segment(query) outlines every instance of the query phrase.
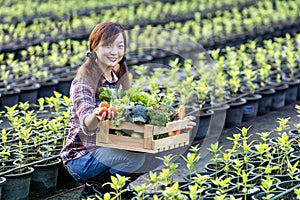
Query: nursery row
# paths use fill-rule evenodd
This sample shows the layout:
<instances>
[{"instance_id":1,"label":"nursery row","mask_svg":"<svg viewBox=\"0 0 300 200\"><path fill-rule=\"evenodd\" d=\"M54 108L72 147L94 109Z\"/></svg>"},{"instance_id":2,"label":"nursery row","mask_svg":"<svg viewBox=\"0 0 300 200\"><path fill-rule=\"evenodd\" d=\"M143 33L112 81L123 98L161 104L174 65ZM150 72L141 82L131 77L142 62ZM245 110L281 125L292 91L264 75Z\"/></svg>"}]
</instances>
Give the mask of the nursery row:
<instances>
[{"instance_id":1,"label":"nursery row","mask_svg":"<svg viewBox=\"0 0 300 200\"><path fill-rule=\"evenodd\" d=\"M170 22L162 26L155 27L149 26L142 28L138 26L128 31L128 36L131 41L128 46L129 52L127 56L127 60L129 65L139 64L147 62L156 62L168 64L170 60L175 58L174 54L187 58L192 54L196 55L204 49L197 43L212 43L224 45L234 41L244 42L259 37L272 37L277 35L281 35L287 31L292 31L294 35L297 30L297 16L298 10L297 1L285 3L280 1L270 2L263 1L246 8L236 9L236 7L231 7L226 10L216 10L214 15L203 17L200 15L195 15L194 21L176 22ZM76 73L76 69L84 59L86 50L88 45L86 40L78 41L68 39L53 43L46 40L35 46L28 46L28 38L24 39L27 48L15 49L10 53L2 51L0 55L1 69L1 94L3 100L6 92L13 96L19 96L19 100L12 98L9 99L10 104L7 106L13 106L17 101L35 103L37 97L50 96L50 94L43 92L55 89L65 95L68 95L68 89L70 82ZM144 47L149 47L153 47L151 51L145 51ZM273 30L275 22L280 26ZM281 13L276 19L274 13ZM260 19L250 22L254 19L253 15ZM232 24L221 24L224 22L232 22ZM175 34L179 34L178 38L171 36ZM282 17L282 12L289 16ZM266 30L261 27L267 25ZM57 38L55 35L49 38ZM160 51L156 49L162 49L166 51ZM25 94L29 92L31 97ZM249 27L242 27L249 24ZM33 31L27 30L25 33ZM11 35L9 31L4 31ZM86 36L89 31L85 31ZM30 93L34 89L35 93ZM19 31L13 31L15 34ZM257 39L258 43L262 41ZM268 8L267 12L264 8ZM232 30L234 34L230 34ZM194 35L191 39L190 35ZM167 51L171 51L171 55Z\"/></svg>"},{"instance_id":2,"label":"nursery row","mask_svg":"<svg viewBox=\"0 0 300 200\"><path fill-rule=\"evenodd\" d=\"M72 17L71 21L65 21L54 22L48 18L36 18L34 23L28 25L24 22L14 25L9 23L2 26L2 37L1 52L13 52L17 50L21 50L29 46L38 45L44 42L52 43L56 43L60 40L75 39L86 40L93 25L97 23L100 16L102 20L116 21L126 26L129 30L138 27L149 27L161 26L162 28L171 29L176 28L186 34L192 34L195 39L206 47L210 47L216 43L224 44L226 40L234 42L237 36L240 39L245 40L252 38L275 34L279 36L280 32L298 28L299 20L299 1L277 1L250 1L250 6L246 5L240 8L236 5L223 10L218 9L214 9L212 16L210 11L204 15L202 10L207 10L206 3L196 1L192 3L188 2L181 2L163 5L169 8L162 8L162 2L157 2L153 4L160 4L160 6L152 6L148 13L143 11L147 8L141 6L141 10L132 11L126 7L124 12L116 12L121 15L116 17L116 13L109 9L104 12L109 13L107 17L97 14L78 17ZM181 14L186 17L186 12L194 17L182 20L177 19L174 15L178 15L180 9L186 10ZM154 24L149 21L154 15L166 21L164 22L158 19L153 19ZM201 11L190 12L192 8L197 8L201 6ZM143 14L151 13L151 16L135 16L140 13ZM168 10L174 8L174 14L170 14ZM133 22L127 22L123 20L133 19ZM142 19L143 24L137 22ZM129 49L131 51L136 49Z\"/></svg>"},{"instance_id":3,"label":"nursery row","mask_svg":"<svg viewBox=\"0 0 300 200\"><path fill-rule=\"evenodd\" d=\"M148 185L135 186L137 199L151 199L151 196L157 195L167 200L177 195L185 196L189 199L211 199L216 196L231 196L248 198L261 191L265 197L267 194L286 195L287 191L282 188L287 187L295 189L299 182L298 177L299 173L298 164L300 144L298 132L299 124L293 124L295 128L292 128L289 118L277 119L278 125L275 129L256 134L260 136L260 140L253 140L248 133L249 128L241 128L240 132L228 138L232 143L232 149L224 149L216 144L212 144L210 150L213 156L210 161L205 167L205 172L199 172L193 168L193 163L199 162L200 157L198 145L191 147L191 152L187 154L185 158L187 170L186 182L179 184L172 181L172 176L176 171L178 165L172 162L171 154L164 158L167 169L160 172L150 172L150 177ZM69 117L68 112L69 100L56 92L54 97L39 100L39 104L34 109L27 103L20 103L10 108L3 114L1 127L8 127L1 129L1 168L0 177L4 176L2 184L2 198L6 199L15 195L25 197L29 194L42 196L51 194L55 189L60 160L57 160L58 154L62 147L68 126ZM25 175L27 186L20 185L22 179L16 174L20 171ZM43 178L51 175L51 182ZM300 106L296 105L297 111L300 115ZM18 192L14 190L18 187L23 187ZM45 172L49 166L51 172ZM289 190L290 194L295 191ZM154 192L149 194L149 190ZM47 193L40 191L49 191Z\"/></svg>"},{"instance_id":4,"label":"nursery row","mask_svg":"<svg viewBox=\"0 0 300 200\"><path fill-rule=\"evenodd\" d=\"M173 181L173 176L179 166L175 163L169 162L176 156L172 155L165 156L163 159L165 164L164 168L159 171L149 173L149 178L145 178L145 185L136 185L134 189L136 196L134 199L155 199L155 195L163 199L249 199L299 199L299 191L299 134L293 134L290 130L290 125L289 118L277 118L278 126L272 130L255 133L257 140L253 139L254 135L249 133L250 127L242 127L239 132L227 138L232 144L230 148L225 149L217 143L211 144L209 150L212 156L208 163L205 166L205 170L200 171L195 168L195 164L200 160L200 149L197 145L190 147L190 151L184 156L182 156L186 166L186 174L184 178L186 182L177 182ZM296 104L296 109L299 114L299 106Z\"/></svg>"},{"instance_id":5,"label":"nursery row","mask_svg":"<svg viewBox=\"0 0 300 200\"><path fill-rule=\"evenodd\" d=\"M55 91L55 96L43 98L40 98L37 105L29 105L28 102L24 103L19 103L11 107L7 107L6 111L2 113L1 120L1 130L0 157L1 163L0 172L1 180L0 187L2 190L2 196L0 191L0 199L27 199L30 192L37 197L51 194L55 191L58 177L58 170L61 165L59 154L64 144L65 137L67 133L69 125L69 98L60 94Z\"/></svg>"},{"instance_id":6,"label":"nursery row","mask_svg":"<svg viewBox=\"0 0 300 200\"><path fill-rule=\"evenodd\" d=\"M5 99L5 93L10 91L10 96L19 96L19 99L10 98L8 106L13 106L17 101L35 103L37 97L51 96L51 90L56 90L68 96L68 90L70 83L76 72L76 68L80 63L83 58L82 53L84 47L88 43L73 41L64 43L62 42L57 45L51 45L51 54L46 58L37 56L43 52L41 48L32 47L23 53L25 59L29 55L31 60L14 60L14 54L8 54L8 58L4 59L4 53L1 57L2 61L1 69L1 89L2 99ZM270 82L279 82L285 78L294 79L298 76L299 56L299 33L292 38L288 33L285 37L278 37L273 40L264 40L262 47L255 41L233 48L227 47L220 50L213 50L209 53L217 63L215 69L227 67L227 69L219 69L225 72L227 80L232 79L226 83L217 83L219 88L228 88L232 94L237 93L241 84L245 84L253 90L256 85L263 87ZM189 56L194 55L192 62L193 66L201 66L193 70L196 74L195 79L201 77L201 74L207 74L204 65L214 62L205 56L205 52L197 51L185 53L183 48L178 54L174 54L159 50L144 51L137 58L132 54L128 54L128 63L130 64L132 72L140 70L139 74L148 69L134 66L134 63L161 63L167 65L171 61L181 54L181 61ZM64 57L58 57L61 50L66 53ZM187 79L191 82L198 83L202 81ZM143 79L147 79L151 80L154 78L139 76ZM222 55L228 51L226 59ZM250 85L256 79L257 84ZM43 51L49 48L46 44ZM136 80L136 82L144 82L144 80ZM244 80L237 80L239 76ZM30 92L30 96L24 95ZM189 64L183 66L188 68ZM174 71L179 70L178 66ZM75 49L71 53L70 49ZM215 80L213 76L210 80Z\"/></svg>"},{"instance_id":7,"label":"nursery row","mask_svg":"<svg viewBox=\"0 0 300 200\"><path fill-rule=\"evenodd\" d=\"M3 19L8 21L1 26L3 41L2 47L4 51L9 51L25 47L31 44L37 44L43 41L56 41L62 39L81 37L87 38L89 31L99 18L103 20L115 20L129 28L139 25L144 26L151 24L156 24L167 23L171 18L174 21L192 19L195 12L207 13L225 10L232 7L245 7L250 4L255 4L255 1L248 1L245 3L242 1L225 2L203 1L178 1L164 3L160 1L141 3L137 6L132 5L122 6L118 7L114 6L109 9L99 9L99 4L95 1L89 1L83 5L80 1L76 3L74 9L74 2L66 3L64 5L36 2L36 6L40 7L39 13L44 13L43 8L47 8L48 17L40 14L28 13L33 16L31 21L27 22L23 20L17 23L9 22L17 20L10 13L17 13L25 15L29 9L25 9L31 4L22 5L16 4L17 9L12 6L10 8L21 12L12 12L7 8L3 13ZM51 17L53 13L49 12L49 8L54 7L58 16ZM54 20L51 18L57 18L60 20ZM65 14L62 9L66 9ZM117 8L119 12L114 12ZM9 15L5 14L7 11ZM62 10L61 12L56 10Z\"/></svg>"}]
</instances>

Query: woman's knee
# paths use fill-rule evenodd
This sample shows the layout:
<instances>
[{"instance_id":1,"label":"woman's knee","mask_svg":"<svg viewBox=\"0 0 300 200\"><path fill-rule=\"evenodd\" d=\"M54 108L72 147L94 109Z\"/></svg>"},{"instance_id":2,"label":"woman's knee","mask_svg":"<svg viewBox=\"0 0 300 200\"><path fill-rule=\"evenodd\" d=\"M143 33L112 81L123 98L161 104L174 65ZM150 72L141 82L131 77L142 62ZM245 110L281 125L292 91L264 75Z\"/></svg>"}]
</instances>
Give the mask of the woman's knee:
<instances>
[{"instance_id":1,"label":"woman's knee","mask_svg":"<svg viewBox=\"0 0 300 200\"><path fill-rule=\"evenodd\" d=\"M144 153L140 153L136 155L135 154L133 161L135 163L133 163L136 169L138 169L143 166L146 160L146 155Z\"/></svg>"}]
</instances>

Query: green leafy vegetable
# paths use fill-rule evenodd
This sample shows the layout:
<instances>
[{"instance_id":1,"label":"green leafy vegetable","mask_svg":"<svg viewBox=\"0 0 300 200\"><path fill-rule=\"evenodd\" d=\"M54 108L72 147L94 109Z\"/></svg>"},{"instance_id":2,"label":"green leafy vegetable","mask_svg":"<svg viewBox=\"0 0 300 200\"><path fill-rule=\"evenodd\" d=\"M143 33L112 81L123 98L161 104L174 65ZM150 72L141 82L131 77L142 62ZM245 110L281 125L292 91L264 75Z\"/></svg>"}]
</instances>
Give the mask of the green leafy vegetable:
<instances>
[{"instance_id":1,"label":"green leafy vegetable","mask_svg":"<svg viewBox=\"0 0 300 200\"><path fill-rule=\"evenodd\" d=\"M147 119L147 108L144 106L141 105L137 105L133 107L127 107L124 114L127 121L130 121L136 123L146 123Z\"/></svg>"},{"instance_id":2,"label":"green leafy vegetable","mask_svg":"<svg viewBox=\"0 0 300 200\"><path fill-rule=\"evenodd\" d=\"M154 110L153 108L149 108L148 110L149 124L157 126L161 126L165 127L168 121L168 116L161 110Z\"/></svg>"}]
</instances>

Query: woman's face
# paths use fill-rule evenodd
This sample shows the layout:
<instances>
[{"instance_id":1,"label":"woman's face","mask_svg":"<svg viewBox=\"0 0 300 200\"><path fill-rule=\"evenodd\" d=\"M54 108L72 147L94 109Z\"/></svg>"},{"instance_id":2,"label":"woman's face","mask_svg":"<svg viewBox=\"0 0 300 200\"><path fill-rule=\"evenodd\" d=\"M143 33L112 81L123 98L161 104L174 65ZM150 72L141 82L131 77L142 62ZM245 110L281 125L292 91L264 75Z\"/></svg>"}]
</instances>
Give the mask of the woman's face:
<instances>
[{"instance_id":1,"label":"woman's face","mask_svg":"<svg viewBox=\"0 0 300 200\"><path fill-rule=\"evenodd\" d=\"M116 39L111 43L106 44L102 45L99 45L98 49L96 51L97 57L97 61L106 67L113 67L117 65L123 57L125 53L125 47L123 35L120 33Z\"/></svg>"}]
</instances>

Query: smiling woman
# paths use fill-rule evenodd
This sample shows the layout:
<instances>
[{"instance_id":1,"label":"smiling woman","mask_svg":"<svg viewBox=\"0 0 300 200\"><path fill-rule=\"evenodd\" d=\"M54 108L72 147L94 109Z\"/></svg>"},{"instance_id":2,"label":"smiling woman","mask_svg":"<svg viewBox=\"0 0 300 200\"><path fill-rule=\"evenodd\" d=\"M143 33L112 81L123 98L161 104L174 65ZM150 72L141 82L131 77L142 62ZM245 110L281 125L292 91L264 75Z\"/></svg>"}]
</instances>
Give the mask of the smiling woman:
<instances>
[{"instance_id":1,"label":"smiling woman","mask_svg":"<svg viewBox=\"0 0 300 200\"><path fill-rule=\"evenodd\" d=\"M79 181L85 183L85 188L81 194L81 198L95 198L95 194L101 196L111 188L102 188L103 183L110 182L110 177L117 174L130 177L130 181L134 181L134 177L138 177L134 172L140 168L145 162L145 154L109 148L95 146L95 137L100 128L99 125L99 120L114 119L115 115L114 110L108 108L106 112L100 112L99 88L109 88L116 89L121 86L126 90L130 88L130 84L128 76L128 69L125 61L126 39L123 27L118 24L110 22L104 22L95 26L90 35L90 48L85 61L79 68L76 76L72 82L70 91L71 127L65 145L60 154L63 161L64 165L72 176Z\"/></svg>"}]
</instances>

